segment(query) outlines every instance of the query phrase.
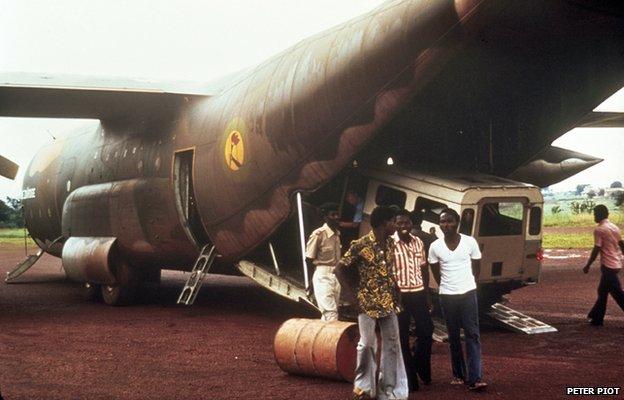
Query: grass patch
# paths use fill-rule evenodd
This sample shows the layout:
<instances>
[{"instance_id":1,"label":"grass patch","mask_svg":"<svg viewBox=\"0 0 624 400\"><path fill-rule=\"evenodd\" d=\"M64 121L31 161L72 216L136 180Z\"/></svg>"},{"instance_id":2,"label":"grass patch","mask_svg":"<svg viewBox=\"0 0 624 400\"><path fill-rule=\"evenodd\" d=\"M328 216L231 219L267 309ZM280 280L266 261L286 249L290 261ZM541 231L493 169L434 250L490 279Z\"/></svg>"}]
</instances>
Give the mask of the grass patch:
<instances>
[{"instance_id":1,"label":"grass patch","mask_svg":"<svg viewBox=\"0 0 624 400\"><path fill-rule=\"evenodd\" d=\"M547 211L544 217L544 227L594 227L595 225L593 214L574 214L563 212L556 214L552 214Z\"/></svg>"},{"instance_id":2,"label":"grass patch","mask_svg":"<svg viewBox=\"0 0 624 400\"><path fill-rule=\"evenodd\" d=\"M21 228L4 228L0 229L0 238L22 238L23 240L24 234L24 230Z\"/></svg>"},{"instance_id":3,"label":"grass patch","mask_svg":"<svg viewBox=\"0 0 624 400\"><path fill-rule=\"evenodd\" d=\"M21 228L12 229L14 228L4 228L0 230L0 245L8 245L13 246L24 245L24 230ZM27 238L27 244L29 248L37 246L29 235Z\"/></svg>"},{"instance_id":4,"label":"grass patch","mask_svg":"<svg viewBox=\"0 0 624 400\"><path fill-rule=\"evenodd\" d=\"M592 248L594 244L593 233L591 231L586 234L551 233L544 233L542 244L544 248L584 248L582 249Z\"/></svg>"},{"instance_id":5,"label":"grass patch","mask_svg":"<svg viewBox=\"0 0 624 400\"><path fill-rule=\"evenodd\" d=\"M546 199L544 206L544 227L595 227L595 223L593 219L593 212L589 213L575 214L572 212L571 203L575 201L580 203L586 199L582 198L573 198L567 199L562 198L556 200L550 199ZM612 199L606 198L593 198L594 204L604 204L610 209L610 221L621 227L624 226L624 214L623 210L615 205ZM551 213L553 206L558 206L562 211L556 214Z\"/></svg>"}]
</instances>

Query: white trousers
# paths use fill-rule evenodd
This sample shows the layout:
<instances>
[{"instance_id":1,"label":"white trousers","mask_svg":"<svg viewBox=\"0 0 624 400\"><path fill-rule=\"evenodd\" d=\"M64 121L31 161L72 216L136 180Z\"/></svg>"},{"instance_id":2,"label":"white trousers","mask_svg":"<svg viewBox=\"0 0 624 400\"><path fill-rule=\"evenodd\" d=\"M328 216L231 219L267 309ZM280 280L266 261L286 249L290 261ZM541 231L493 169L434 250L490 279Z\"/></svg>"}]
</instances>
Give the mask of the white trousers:
<instances>
[{"instance_id":1,"label":"white trousers","mask_svg":"<svg viewBox=\"0 0 624 400\"><path fill-rule=\"evenodd\" d=\"M338 320L338 307L340 296L340 285L334 273L334 267L316 266L312 279L315 298L322 315L321 319L325 321L333 321Z\"/></svg>"},{"instance_id":2,"label":"white trousers","mask_svg":"<svg viewBox=\"0 0 624 400\"><path fill-rule=\"evenodd\" d=\"M376 319L372 318L363 313L358 315L358 324L360 335L360 339L357 346L357 363L354 384L354 393L366 392L370 397L380 400L403 400L408 398L409 394L408 382L400 345L398 319L395 313ZM381 353L378 382L376 378L377 368L376 360L377 342L377 336L375 330L377 321L379 323L381 335Z\"/></svg>"}]
</instances>

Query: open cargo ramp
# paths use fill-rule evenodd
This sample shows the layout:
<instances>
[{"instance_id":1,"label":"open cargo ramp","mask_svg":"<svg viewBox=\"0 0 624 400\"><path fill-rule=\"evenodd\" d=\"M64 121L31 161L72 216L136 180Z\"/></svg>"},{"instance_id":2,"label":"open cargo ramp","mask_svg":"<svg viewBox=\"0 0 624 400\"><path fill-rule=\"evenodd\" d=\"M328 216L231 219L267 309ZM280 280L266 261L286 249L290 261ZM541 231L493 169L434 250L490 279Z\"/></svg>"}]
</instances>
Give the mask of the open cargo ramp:
<instances>
[{"instance_id":1,"label":"open cargo ramp","mask_svg":"<svg viewBox=\"0 0 624 400\"><path fill-rule=\"evenodd\" d=\"M305 303L315 308L317 308L313 301L309 297L304 287L283 276L280 276L275 272L268 268L247 260L241 260L236 265L237 269L243 274L265 288L281 296L296 302Z\"/></svg>"}]
</instances>

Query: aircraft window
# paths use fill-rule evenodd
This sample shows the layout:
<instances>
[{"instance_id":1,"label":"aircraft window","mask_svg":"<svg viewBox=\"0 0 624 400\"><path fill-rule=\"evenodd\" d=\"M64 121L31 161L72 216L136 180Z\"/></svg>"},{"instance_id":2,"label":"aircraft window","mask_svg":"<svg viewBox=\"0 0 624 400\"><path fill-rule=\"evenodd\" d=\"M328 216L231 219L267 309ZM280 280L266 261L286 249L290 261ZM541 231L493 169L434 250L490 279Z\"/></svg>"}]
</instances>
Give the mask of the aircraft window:
<instances>
[{"instance_id":1,"label":"aircraft window","mask_svg":"<svg viewBox=\"0 0 624 400\"><path fill-rule=\"evenodd\" d=\"M502 203L493 202L482 205L481 220L479 228L479 236L501 236L522 235L523 206L522 203L516 202L500 202Z\"/></svg>"},{"instance_id":2,"label":"aircraft window","mask_svg":"<svg viewBox=\"0 0 624 400\"><path fill-rule=\"evenodd\" d=\"M377 205L384 206L395 205L404 209L407 195L405 192L392 188L386 186L380 185L377 190L376 197L375 201Z\"/></svg>"},{"instance_id":3,"label":"aircraft window","mask_svg":"<svg viewBox=\"0 0 624 400\"><path fill-rule=\"evenodd\" d=\"M422 197L418 197L415 206L415 210L421 211L423 215L423 220L436 224L440 223L439 222L439 215L443 209L447 208L447 205L427 198Z\"/></svg>"},{"instance_id":4,"label":"aircraft window","mask_svg":"<svg viewBox=\"0 0 624 400\"><path fill-rule=\"evenodd\" d=\"M542 209L539 207L532 207L531 210L529 222L529 235L537 235L540 233L541 229Z\"/></svg>"},{"instance_id":5,"label":"aircraft window","mask_svg":"<svg viewBox=\"0 0 624 400\"><path fill-rule=\"evenodd\" d=\"M466 235L471 235L474 221L474 210L470 208L463 210L461 217L459 232Z\"/></svg>"}]
</instances>

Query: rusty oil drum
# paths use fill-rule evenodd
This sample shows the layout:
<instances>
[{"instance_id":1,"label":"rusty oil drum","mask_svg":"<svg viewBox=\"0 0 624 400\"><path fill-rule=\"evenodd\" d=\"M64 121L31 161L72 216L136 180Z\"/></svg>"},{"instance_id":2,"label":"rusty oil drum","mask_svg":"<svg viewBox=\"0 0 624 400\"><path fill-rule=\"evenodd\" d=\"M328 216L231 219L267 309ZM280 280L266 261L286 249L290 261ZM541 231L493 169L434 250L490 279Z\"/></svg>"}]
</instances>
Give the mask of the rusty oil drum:
<instances>
[{"instance_id":1,"label":"rusty oil drum","mask_svg":"<svg viewBox=\"0 0 624 400\"><path fill-rule=\"evenodd\" d=\"M290 373L328 378L353 382L357 356L356 348L359 337L357 324L337 321L327 322L316 319L295 318L288 320L281 325L276 334L274 342L274 351L276 362L283 371Z\"/></svg>"}]
</instances>

